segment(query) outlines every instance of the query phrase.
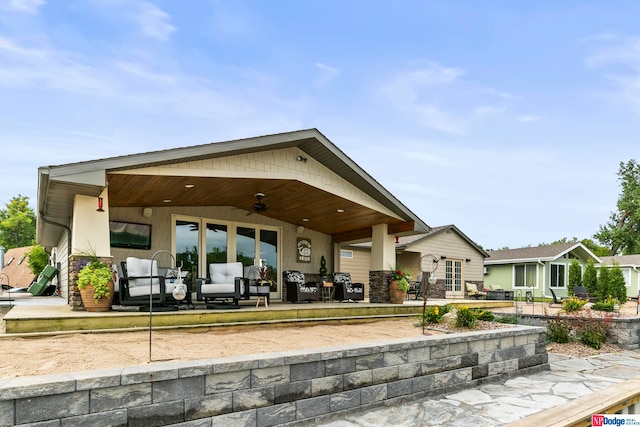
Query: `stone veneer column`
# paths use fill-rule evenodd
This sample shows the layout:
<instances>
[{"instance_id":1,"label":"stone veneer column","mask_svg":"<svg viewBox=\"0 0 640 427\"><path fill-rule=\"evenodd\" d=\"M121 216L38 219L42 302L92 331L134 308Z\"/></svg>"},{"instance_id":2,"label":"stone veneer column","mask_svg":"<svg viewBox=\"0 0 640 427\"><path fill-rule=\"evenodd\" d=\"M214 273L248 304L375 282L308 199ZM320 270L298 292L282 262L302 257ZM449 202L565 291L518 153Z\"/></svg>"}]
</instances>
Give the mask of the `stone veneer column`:
<instances>
[{"instance_id":1,"label":"stone veneer column","mask_svg":"<svg viewBox=\"0 0 640 427\"><path fill-rule=\"evenodd\" d=\"M390 303L390 300L388 288L388 277L391 275L392 271L388 270L381 271L370 271L369 282L370 287L369 292L369 299L371 303Z\"/></svg>"},{"instance_id":2,"label":"stone veneer column","mask_svg":"<svg viewBox=\"0 0 640 427\"><path fill-rule=\"evenodd\" d=\"M68 289L69 293L69 304L71 307L72 311L83 311L85 310L83 302L77 285L78 273L82 266L85 265L88 260L86 256L76 255L70 255L68 267L69 275ZM112 265L112 257L98 257L98 260L110 266Z\"/></svg>"}]
</instances>

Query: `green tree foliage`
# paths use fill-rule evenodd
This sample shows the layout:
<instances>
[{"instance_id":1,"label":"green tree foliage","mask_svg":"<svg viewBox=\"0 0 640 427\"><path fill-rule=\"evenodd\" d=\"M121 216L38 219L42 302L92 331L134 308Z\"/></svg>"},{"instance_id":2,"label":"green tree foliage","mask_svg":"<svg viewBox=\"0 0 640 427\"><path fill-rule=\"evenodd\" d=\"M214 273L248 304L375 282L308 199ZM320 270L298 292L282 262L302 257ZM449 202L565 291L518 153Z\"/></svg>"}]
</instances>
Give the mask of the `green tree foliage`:
<instances>
[{"instance_id":1,"label":"green tree foliage","mask_svg":"<svg viewBox=\"0 0 640 427\"><path fill-rule=\"evenodd\" d=\"M34 275L38 276L43 269L48 265L49 259L49 255L42 246L36 245L31 248L27 255L28 257L28 264L30 268Z\"/></svg>"},{"instance_id":2,"label":"green tree foliage","mask_svg":"<svg viewBox=\"0 0 640 427\"><path fill-rule=\"evenodd\" d=\"M568 289L568 294L573 296L575 288L582 285L582 269L579 263L576 259L572 259L571 264L569 268Z\"/></svg>"},{"instance_id":3,"label":"green tree foliage","mask_svg":"<svg viewBox=\"0 0 640 427\"><path fill-rule=\"evenodd\" d=\"M25 196L18 195L10 200L5 209L0 209L0 244L7 249L35 245L36 224L34 210L28 206L29 199Z\"/></svg>"},{"instance_id":4,"label":"green tree foliage","mask_svg":"<svg viewBox=\"0 0 640 427\"><path fill-rule=\"evenodd\" d=\"M599 269L597 284L596 297L598 302L604 302L610 293L609 288L609 281L610 283L609 274L609 268L604 266Z\"/></svg>"},{"instance_id":5,"label":"green tree foliage","mask_svg":"<svg viewBox=\"0 0 640 427\"><path fill-rule=\"evenodd\" d=\"M599 257L604 256L609 256L610 254L610 249L605 246L598 245L598 244L591 239L586 238L581 240L581 243L586 247L594 254Z\"/></svg>"},{"instance_id":6,"label":"green tree foliage","mask_svg":"<svg viewBox=\"0 0 640 427\"><path fill-rule=\"evenodd\" d=\"M597 295L598 281L598 274L593 259L588 259L583 276L582 281L583 286L587 289L588 294L593 295Z\"/></svg>"},{"instance_id":7,"label":"green tree foliage","mask_svg":"<svg viewBox=\"0 0 640 427\"><path fill-rule=\"evenodd\" d=\"M609 273L609 293L612 297L616 299L623 305L627 300L627 291L623 274L619 264L615 262Z\"/></svg>"},{"instance_id":8,"label":"green tree foliage","mask_svg":"<svg viewBox=\"0 0 640 427\"><path fill-rule=\"evenodd\" d=\"M628 163L620 162L618 174L621 190L617 203L617 211L611 213L610 219L604 226L600 225L599 230L593 237L609 248L609 255L630 254L640 253L640 165L632 158Z\"/></svg>"}]
</instances>

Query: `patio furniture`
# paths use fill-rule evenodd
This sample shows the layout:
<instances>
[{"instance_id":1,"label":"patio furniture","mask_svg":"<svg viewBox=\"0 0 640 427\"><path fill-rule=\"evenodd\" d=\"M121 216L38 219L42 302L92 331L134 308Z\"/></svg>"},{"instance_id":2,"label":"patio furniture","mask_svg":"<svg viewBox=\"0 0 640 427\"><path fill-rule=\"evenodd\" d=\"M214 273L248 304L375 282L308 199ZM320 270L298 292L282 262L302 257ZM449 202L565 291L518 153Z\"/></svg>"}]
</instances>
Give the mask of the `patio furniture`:
<instances>
[{"instance_id":1,"label":"patio furniture","mask_svg":"<svg viewBox=\"0 0 640 427\"><path fill-rule=\"evenodd\" d=\"M127 257L126 262L122 264L122 268L124 276L119 278L119 294L120 304L124 306L138 306L142 307L151 305L162 305L165 301L165 278L159 274L158 269L157 262L146 259L141 259L133 257Z\"/></svg>"},{"instance_id":2,"label":"patio furniture","mask_svg":"<svg viewBox=\"0 0 640 427\"><path fill-rule=\"evenodd\" d=\"M416 300L422 297L423 294L422 289L422 273L419 273L417 277L416 281L409 283L409 289L407 292L407 299L410 299L410 295L414 295L414 299Z\"/></svg>"},{"instance_id":3,"label":"patio furniture","mask_svg":"<svg viewBox=\"0 0 640 427\"><path fill-rule=\"evenodd\" d=\"M550 291L552 295L552 300L549 304L549 307L552 307L553 303L554 304L562 305L563 302L569 299L568 297L563 297L559 299L557 297L553 289L549 288Z\"/></svg>"},{"instance_id":4,"label":"patio furniture","mask_svg":"<svg viewBox=\"0 0 640 427\"><path fill-rule=\"evenodd\" d=\"M258 299L256 305L257 308L262 300L264 300L264 306L268 308L270 297L271 287L269 281L261 281L259 267L254 265L244 267L244 276L248 281L248 296L246 293L244 298L248 299L252 296L257 296Z\"/></svg>"},{"instance_id":5,"label":"patio furniture","mask_svg":"<svg viewBox=\"0 0 640 427\"><path fill-rule=\"evenodd\" d=\"M335 289L334 298L339 301L346 302L356 302L364 300L364 283L352 283L350 273L342 272L333 273L333 282Z\"/></svg>"},{"instance_id":6,"label":"patio furniture","mask_svg":"<svg viewBox=\"0 0 640 427\"><path fill-rule=\"evenodd\" d=\"M486 293L486 300L514 300L514 291L509 291L502 289L502 287L498 285L490 285L489 289Z\"/></svg>"},{"instance_id":7,"label":"patio furniture","mask_svg":"<svg viewBox=\"0 0 640 427\"><path fill-rule=\"evenodd\" d=\"M247 287L249 286L248 279L243 277L243 264L240 262L233 262L229 263L215 263L209 264L209 279L206 281L202 279L197 279L197 300L206 302L208 306L218 301L225 303L231 300L237 307L240 299L248 299Z\"/></svg>"},{"instance_id":8,"label":"patio furniture","mask_svg":"<svg viewBox=\"0 0 640 427\"><path fill-rule=\"evenodd\" d=\"M320 298L318 286L316 282L306 282L303 272L292 270L283 271L283 278L287 294L287 301L294 303L305 302L319 301Z\"/></svg>"},{"instance_id":9,"label":"patio furniture","mask_svg":"<svg viewBox=\"0 0 640 427\"><path fill-rule=\"evenodd\" d=\"M483 291L479 291L476 284L466 282L465 284L468 296L470 297L474 297L476 299L485 298L487 295L487 293Z\"/></svg>"}]
</instances>

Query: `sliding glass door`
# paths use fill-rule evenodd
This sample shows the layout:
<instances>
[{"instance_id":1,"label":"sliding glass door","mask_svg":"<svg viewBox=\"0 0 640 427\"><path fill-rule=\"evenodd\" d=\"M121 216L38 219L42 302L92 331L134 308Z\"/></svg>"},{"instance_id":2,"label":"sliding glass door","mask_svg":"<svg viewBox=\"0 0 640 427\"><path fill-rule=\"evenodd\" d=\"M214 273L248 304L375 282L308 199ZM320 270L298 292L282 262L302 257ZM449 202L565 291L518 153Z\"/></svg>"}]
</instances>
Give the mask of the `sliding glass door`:
<instances>
[{"instance_id":1,"label":"sliding glass door","mask_svg":"<svg viewBox=\"0 0 640 427\"><path fill-rule=\"evenodd\" d=\"M240 261L245 267L252 265L267 267L268 279L272 281L272 299L281 299L281 291L279 275L280 256L281 228L261 225L231 222L201 218L182 217L175 215L173 219L174 227L174 249L178 263L182 262L185 269L193 272L192 277L208 277L208 266L212 263Z\"/></svg>"}]
</instances>

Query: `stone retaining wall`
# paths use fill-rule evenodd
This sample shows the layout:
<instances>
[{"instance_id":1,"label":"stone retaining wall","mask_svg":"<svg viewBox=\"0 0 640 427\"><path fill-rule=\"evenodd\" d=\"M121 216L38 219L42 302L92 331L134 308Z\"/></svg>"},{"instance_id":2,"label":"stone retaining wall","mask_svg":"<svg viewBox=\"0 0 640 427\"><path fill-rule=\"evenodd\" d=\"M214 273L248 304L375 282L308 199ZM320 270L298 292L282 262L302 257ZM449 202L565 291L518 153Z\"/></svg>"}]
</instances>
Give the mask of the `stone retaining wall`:
<instances>
[{"instance_id":1,"label":"stone retaining wall","mask_svg":"<svg viewBox=\"0 0 640 427\"><path fill-rule=\"evenodd\" d=\"M36 424L40 426L155 426L177 424L184 426L246 426L259 427L302 424L347 411L372 408L381 404L424 398L518 375L548 369L544 328L518 326L499 330L418 337L377 343L373 345L353 345L314 350L181 362L166 362L149 365L51 376L0 379L0 426Z\"/></svg>"},{"instance_id":2,"label":"stone retaining wall","mask_svg":"<svg viewBox=\"0 0 640 427\"><path fill-rule=\"evenodd\" d=\"M640 348L640 317L627 317L625 318L612 318L607 341L608 343L617 345L626 350L636 350ZM586 317L562 315L563 316L535 315L521 315L518 322L528 325L540 326L546 328L548 320L561 318L578 322L591 321L597 321L599 317Z\"/></svg>"}]
</instances>

